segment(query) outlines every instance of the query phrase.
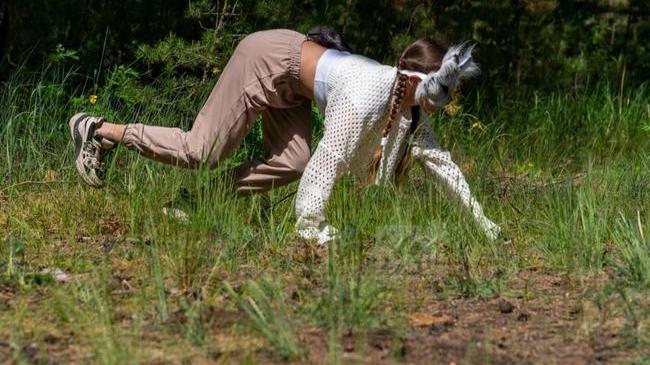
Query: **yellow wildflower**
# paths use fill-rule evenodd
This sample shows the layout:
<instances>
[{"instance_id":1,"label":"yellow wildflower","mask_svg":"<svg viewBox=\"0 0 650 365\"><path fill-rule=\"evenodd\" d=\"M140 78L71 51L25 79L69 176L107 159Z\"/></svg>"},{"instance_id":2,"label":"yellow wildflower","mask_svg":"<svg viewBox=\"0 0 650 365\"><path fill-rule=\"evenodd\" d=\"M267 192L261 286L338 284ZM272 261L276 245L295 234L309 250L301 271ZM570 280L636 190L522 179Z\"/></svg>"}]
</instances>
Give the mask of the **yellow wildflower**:
<instances>
[{"instance_id":1,"label":"yellow wildflower","mask_svg":"<svg viewBox=\"0 0 650 365\"><path fill-rule=\"evenodd\" d=\"M452 98L451 102L446 105L445 104L444 110L447 115L452 116L456 116L461 109L461 103L460 105L461 96L459 88L455 88L452 92Z\"/></svg>"},{"instance_id":2,"label":"yellow wildflower","mask_svg":"<svg viewBox=\"0 0 650 365\"><path fill-rule=\"evenodd\" d=\"M477 120L477 121L472 124L471 126L471 130L476 130L483 131L487 128L481 122Z\"/></svg>"},{"instance_id":3,"label":"yellow wildflower","mask_svg":"<svg viewBox=\"0 0 650 365\"><path fill-rule=\"evenodd\" d=\"M58 180L59 176L58 172L50 169L50 170L45 171L45 173L43 179L44 181L49 182L55 181Z\"/></svg>"},{"instance_id":4,"label":"yellow wildflower","mask_svg":"<svg viewBox=\"0 0 650 365\"><path fill-rule=\"evenodd\" d=\"M460 111L461 107L457 103L453 103L453 102L446 105L445 104L444 110L446 114L450 116L454 116Z\"/></svg>"},{"instance_id":5,"label":"yellow wildflower","mask_svg":"<svg viewBox=\"0 0 650 365\"><path fill-rule=\"evenodd\" d=\"M215 65L212 69L212 73L213 75L217 75L220 71L220 69L216 66Z\"/></svg>"},{"instance_id":6,"label":"yellow wildflower","mask_svg":"<svg viewBox=\"0 0 650 365\"><path fill-rule=\"evenodd\" d=\"M89 100L90 104L96 104L98 98L97 95L94 94L89 96Z\"/></svg>"}]
</instances>

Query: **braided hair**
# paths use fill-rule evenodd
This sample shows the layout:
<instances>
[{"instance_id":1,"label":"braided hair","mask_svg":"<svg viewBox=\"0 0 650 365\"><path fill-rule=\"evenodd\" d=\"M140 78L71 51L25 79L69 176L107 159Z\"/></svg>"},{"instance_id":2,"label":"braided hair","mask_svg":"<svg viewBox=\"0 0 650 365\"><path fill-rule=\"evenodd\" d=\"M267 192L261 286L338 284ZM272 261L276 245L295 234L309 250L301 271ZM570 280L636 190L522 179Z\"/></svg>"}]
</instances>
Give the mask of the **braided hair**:
<instances>
[{"instance_id":1,"label":"braided hair","mask_svg":"<svg viewBox=\"0 0 650 365\"><path fill-rule=\"evenodd\" d=\"M406 89L406 85L408 80L408 76L398 72L392 91L390 106L387 123L383 129L381 135L381 144L375 151L372 158L367 179L367 183L372 183L375 179L377 172L379 169L383 154L385 141L388 137L397 117L400 112Z\"/></svg>"},{"instance_id":2,"label":"braided hair","mask_svg":"<svg viewBox=\"0 0 650 365\"><path fill-rule=\"evenodd\" d=\"M373 183L380 165L384 150L384 144L394 125L398 115L401 111L407 83L408 76L399 72L401 70L409 70L427 73L434 71L440 68L444 56L447 50L445 46L427 39L419 39L407 47L397 61L396 64L398 71L391 95L390 107L388 117L388 121L382 132L382 143L376 150L371 161L366 182L368 184ZM406 174L410 165L411 160L410 147L410 143L399 160L395 173L395 182L399 183ZM411 124L409 130L409 136L415 132L418 124L421 111L419 106L411 107Z\"/></svg>"}]
</instances>

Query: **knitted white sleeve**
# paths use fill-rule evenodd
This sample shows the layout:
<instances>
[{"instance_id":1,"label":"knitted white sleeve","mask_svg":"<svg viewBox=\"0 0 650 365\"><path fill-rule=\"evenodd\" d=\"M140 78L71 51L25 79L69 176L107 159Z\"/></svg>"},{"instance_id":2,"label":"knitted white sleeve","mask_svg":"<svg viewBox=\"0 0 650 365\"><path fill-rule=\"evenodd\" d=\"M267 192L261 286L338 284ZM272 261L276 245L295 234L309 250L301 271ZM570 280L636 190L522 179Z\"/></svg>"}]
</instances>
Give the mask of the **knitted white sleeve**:
<instances>
[{"instance_id":1,"label":"knitted white sleeve","mask_svg":"<svg viewBox=\"0 0 650 365\"><path fill-rule=\"evenodd\" d=\"M439 180L443 181L452 192L457 194L464 206L468 208L479 225L490 239L496 239L500 231L500 227L487 218L484 214L481 206L472 195L469 187L460 169L451 159L450 153L439 146L436 141L433 129L426 118L423 118L416 131L413 140L412 155L414 159L422 163L428 171L437 176Z\"/></svg>"},{"instance_id":2,"label":"knitted white sleeve","mask_svg":"<svg viewBox=\"0 0 650 365\"><path fill-rule=\"evenodd\" d=\"M298 234L304 239L317 239L321 245L330 241L336 236L336 229L326 224L325 211L326 205L337 178L349 170L349 155L358 142L363 120L358 114L348 95L344 93L336 93L329 99L325 114L325 131L301 178L298 189L296 201L296 213L297 217L296 228Z\"/></svg>"},{"instance_id":3,"label":"knitted white sleeve","mask_svg":"<svg viewBox=\"0 0 650 365\"><path fill-rule=\"evenodd\" d=\"M349 56L332 70L328 78L328 99L325 111L325 131L301 178L296 199L297 233L302 237L308 239L318 239L319 243L325 243L335 237L337 231L326 223L325 208L337 178L343 174L349 172L360 177L365 174L371 156L378 143L382 128L386 121L385 114L396 72L395 68L384 66L364 57Z\"/></svg>"}]
</instances>

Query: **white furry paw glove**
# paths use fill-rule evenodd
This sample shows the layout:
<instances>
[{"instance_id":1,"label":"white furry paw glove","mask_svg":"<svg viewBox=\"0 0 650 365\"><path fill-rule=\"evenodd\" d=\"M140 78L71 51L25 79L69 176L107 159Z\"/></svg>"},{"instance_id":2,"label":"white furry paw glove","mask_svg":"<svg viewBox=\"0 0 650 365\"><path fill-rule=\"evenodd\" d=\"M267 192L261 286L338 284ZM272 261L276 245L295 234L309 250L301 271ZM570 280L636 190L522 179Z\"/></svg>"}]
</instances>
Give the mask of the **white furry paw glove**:
<instances>
[{"instance_id":1,"label":"white furry paw glove","mask_svg":"<svg viewBox=\"0 0 650 365\"><path fill-rule=\"evenodd\" d=\"M327 224L321 224L322 228L314 227L313 226L300 229L297 230L297 234L302 238L308 240L316 240L318 245L324 246L333 241L338 237L338 231L333 227Z\"/></svg>"},{"instance_id":2,"label":"white furry paw glove","mask_svg":"<svg viewBox=\"0 0 650 365\"><path fill-rule=\"evenodd\" d=\"M493 241L497 239L498 238L501 231L501 228L496 224L486 218L485 220L481 222L481 226L483 229L486 235L489 239Z\"/></svg>"}]
</instances>

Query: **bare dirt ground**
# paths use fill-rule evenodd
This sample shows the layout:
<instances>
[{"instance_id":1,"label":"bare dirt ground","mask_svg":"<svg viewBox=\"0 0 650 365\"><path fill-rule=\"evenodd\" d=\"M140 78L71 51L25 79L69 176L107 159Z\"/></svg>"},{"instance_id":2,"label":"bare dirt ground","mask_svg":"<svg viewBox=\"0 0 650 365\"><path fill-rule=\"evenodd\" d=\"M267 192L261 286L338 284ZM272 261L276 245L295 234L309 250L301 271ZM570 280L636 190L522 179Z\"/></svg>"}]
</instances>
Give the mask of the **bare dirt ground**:
<instances>
[{"instance_id":1,"label":"bare dirt ground","mask_svg":"<svg viewBox=\"0 0 650 365\"><path fill-rule=\"evenodd\" d=\"M537 291L535 298L511 298L430 300L408 316L408 329L399 334L389 329L378 329L359 335L349 332L343 337L344 362L372 364L408 363L413 364L643 364L643 356L647 357L648 351L636 350L621 337L625 321L620 313L614 314L598 308L590 301L585 300L561 278L537 273L527 273L532 276L525 279L529 290ZM309 363L319 364L326 351L326 334L313 331L306 334L310 350Z\"/></svg>"},{"instance_id":2,"label":"bare dirt ground","mask_svg":"<svg viewBox=\"0 0 650 365\"><path fill-rule=\"evenodd\" d=\"M650 362L650 350L632 336L628 336L630 321L624 310L625 303L612 295L598 302L598 294L608 282L607 275L577 278L559 275L534 266L514 274L507 282L503 294L477 298L464 297L457 294L439 294L439 283L447 274L444 264L432 262L426 265L430 270L402 270L394 281L401 284L395 290L400 301L398 314L395 303L387 303L379 309L393 319L391 324L360 330L343 329L335 340L339 356L332 358L332 335L327 328L299 322L296 336L306 349L306 359L294 363L321 364L339 360L345 364L584 364L641 364ZM177 345L181 336L176 328L187 323L186 315L177 307L170 307L170 318L163 324L150 318L136 319L128 308L118 306L136 296L137 291L149 285L141 281L142 262L138 258L124 259L126 253L134 250L134 241L120 238L120 220L109 216L100 223L105 236L91 238L80 235L77 240L81 248L72 249L63 240L49 251L70 250L70 255L86 255L99 262L112 252L108 273L112 278L110 297L116 306L111 314L114 324L127 332L138 322L143 329L131 343L141 353L145 363L158 364L287 363L271 351L267 340L250 330L250 318L235 307L223 304L229 300L226 296L207 298L200 314L205 334L205 343L193 352ZM52 284L24 292L12 285L0 284L0 312L4 312L0 340L0 364L84 364L94 362L90 343L96 340L89 338L75 326L60 326L49 308ZM308 284L302 289L325 292L326 250L297 244L288 250L288 259L299 267L290 273ZM24 335L20 342L11 337L11 315L19 303L27 312L19 330ZM234 284L257 274L250 267L241 267L239 271L223 276ZM296 287L285 287L289 305L295 310L303 304L295 293ZM203 294L176 292L170 288L169 298ZM369 270L379 258L370 257ZM60 288L74 283L53 284ZM646 303L650 304L647 298L636 298ZM86 280L81 273L76 279Z\"/></svg>"}]
</instances>

